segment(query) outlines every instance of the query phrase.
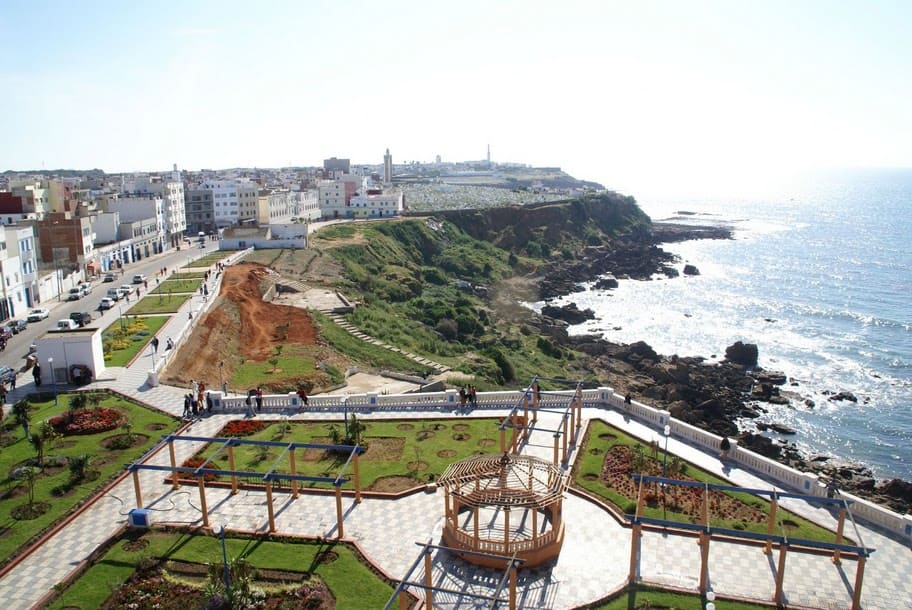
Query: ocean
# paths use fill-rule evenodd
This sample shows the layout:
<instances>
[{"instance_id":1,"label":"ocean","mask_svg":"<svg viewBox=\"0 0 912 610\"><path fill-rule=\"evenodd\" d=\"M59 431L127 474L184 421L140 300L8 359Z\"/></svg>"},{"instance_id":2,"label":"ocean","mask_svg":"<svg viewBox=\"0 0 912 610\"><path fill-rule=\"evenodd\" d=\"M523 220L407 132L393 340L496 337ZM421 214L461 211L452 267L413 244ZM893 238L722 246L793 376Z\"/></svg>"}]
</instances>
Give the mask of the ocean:
<instances>
[{"instance_id":1,"label":"ocean","mask_svg":"<svg viewBox=\"0 0 912 610\"><path fill-rule=\"evenodd\" d=\"M866 464L877 477L912 479L912 221L912 170L857 170L814 174L730 196L700 199L638 196L640 206L654 219L700 224L723 224L734 229L734 240L700 240L662 246L680 257L679 271L686 262L697 266L701 275L646 281L621 280L619 287L608 292L585 285L585 290L554 301L558 305L572 302L595 311L597 319L571 328L571 333L597 333L615 342L645 341L662 355L703 356L709 361L723 359L725 347L738 340L758 344L760 367L784 372L792 382L780 389L791 398L791 406L762 405L769 410L759 421L784 423L799 433L788 438L809 455L820 453ZM836 392L852 392L858 402L828 400Z\"/></svg>"}]
</instances>

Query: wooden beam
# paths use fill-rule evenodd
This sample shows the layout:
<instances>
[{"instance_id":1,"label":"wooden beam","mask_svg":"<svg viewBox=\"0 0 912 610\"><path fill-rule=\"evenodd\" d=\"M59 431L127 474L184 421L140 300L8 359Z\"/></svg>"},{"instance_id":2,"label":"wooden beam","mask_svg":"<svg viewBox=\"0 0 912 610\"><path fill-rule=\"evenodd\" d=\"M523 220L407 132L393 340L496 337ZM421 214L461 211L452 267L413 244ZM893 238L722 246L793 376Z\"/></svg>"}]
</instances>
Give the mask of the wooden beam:
<instances>
[{"instance_id":1,"label":"wooden beam","mask_svg":"<svg viewBox=\"0 0 912 610\"><path fill-rule=\"evenodd\" d=\"M142 510L143 506L143 502L140 483L139 474L139 470L133 470L132 475L136 500L136 507ZM172 471L172 477L176 477L177 473Z\"/></svg>"},{"instance_id":2,"label":"wooden beam","mask_svg":"<svg viewBox=\"0 0 912 610\"><path fill-rule=\"evenodd\" d=\"M171 468L177 468L176 461L175 453L174 444L173 440L169 440L168 443L170 462ZM179 479L180 473L172 470L172 488L176 490L180 487Z\"/></svg>"},{"instance_id":3,"label":"wooden beam","mask_svg":"<svg viewBox=\"0 0 912 610\"><path fill-rule=\"evenodd\" d=\"M852 610L861 610L861 598L863 579L866 560L866 556L862 555L858 557L856 569L856 574L852 605Z\"/></svg>"},{"instance_id":4,"label":"wooden beam","mask_svg":"<svg viewBox=\"0 0 912 610\"><path fill-rule=\"evenodd\" d=\"M337 538L341 540L344 536L344 532L341 489L341 486L337 485L335 487L336 510L337 516Z\"/></svg>"},{"instance_id":5,"label":"wooden beam","mask_svg":"<svg viewBox=\"0 0 912 610\"><path fill-rule=\"evenodd\" d=\"M266 494L269 528L269 532L274 532L276 531L272 493L272 488L273 482L269 479L266 483Z\"/></svg>"},{"instance_id":6,"label":"wooden beam","mask_svg":"<svg viewBox=\"0 0 912 610\"><path fill-rule=\"evenodd\" d=\"M208 513L205 490L204 478L200 475L198 478L198 486L200 498L201 512L202 514L203 524L205 527L209 527L209 522Z\"/></svg>"},{"instance_id":7,"label":"wooden beam","mask_svg":"<svg viewBox=\"0 0 912 610\"><path fill-rule=\"evenodd\" d=\"M779 556L776 580L776 588L774 598L774 603L778 606L783 606L783 590L785 569L787 550L787 545L783 544L779 544Z\"/></svg>"}]
</instances>

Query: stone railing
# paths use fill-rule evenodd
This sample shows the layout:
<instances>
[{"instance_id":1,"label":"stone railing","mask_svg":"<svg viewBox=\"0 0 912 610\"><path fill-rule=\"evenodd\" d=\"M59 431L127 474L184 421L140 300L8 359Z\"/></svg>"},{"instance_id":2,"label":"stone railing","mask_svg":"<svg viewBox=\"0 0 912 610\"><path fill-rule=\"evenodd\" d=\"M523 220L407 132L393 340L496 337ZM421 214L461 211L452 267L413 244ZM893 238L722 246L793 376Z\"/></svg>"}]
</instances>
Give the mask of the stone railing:
<instances>
[{"instance_id":1,"label":"stone railing","mask_svg":"<svg viewBox=\"0 0 912 610\"><path fill-rule=\"evenodd\" d=\"M451 389L440 392L383 395L378 393L342 395L319 395L310 397L306 409L297 394L263 396L263 412L283 414L302 412L345 412L360 413L430 411L450 412L460 408L458 391ZM667 424L671 437L714 455L719 453L722 437L671 417L668 411L657 409L636 401L625 403L625 398L606 387L582 390L583 407L615 410L652 427L660 439ZM792 491L818 497L826 497L827 489L816 474L802 472L738 446L735 440L730 440L729 461L746 470L756 473L774 485ZM853 501L852 510L854 516L887 530L907 542L912 542L912 515L900 515L881 506L844 493L845 498ZM478 392L476 409L510 409L522 405L523 391ZM248 410L244 397L227 397L218 392L212 392L216 411L244 413ZM548 391L542 401L542 405L554 407L566 406L574 395L573 391Z\"/></svg>"}]
</instances>

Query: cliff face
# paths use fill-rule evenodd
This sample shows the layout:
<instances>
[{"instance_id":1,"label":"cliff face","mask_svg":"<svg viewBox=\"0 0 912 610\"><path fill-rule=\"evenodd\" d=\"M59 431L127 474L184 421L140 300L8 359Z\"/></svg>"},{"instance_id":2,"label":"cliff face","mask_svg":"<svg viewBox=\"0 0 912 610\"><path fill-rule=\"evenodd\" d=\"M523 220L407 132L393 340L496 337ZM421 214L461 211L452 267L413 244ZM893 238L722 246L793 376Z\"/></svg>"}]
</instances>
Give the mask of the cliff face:
<instances>
[{"instance_id":1,"label":"cliff face","mask_svg":"<svg viewBox=\"0 0 912 610\"><path fill-rule=\"evenodd\" d=\"M634 198L613 193L604 193L579 199L525 206L516 206L482 209L446 211L436 214L452 223L471 236L507 250L519 250L531 241L540 241L556 247L568 239L578 239L627 236L648 233L651 222L649 218L638 206Z\"/></svg>"}]
</instances>

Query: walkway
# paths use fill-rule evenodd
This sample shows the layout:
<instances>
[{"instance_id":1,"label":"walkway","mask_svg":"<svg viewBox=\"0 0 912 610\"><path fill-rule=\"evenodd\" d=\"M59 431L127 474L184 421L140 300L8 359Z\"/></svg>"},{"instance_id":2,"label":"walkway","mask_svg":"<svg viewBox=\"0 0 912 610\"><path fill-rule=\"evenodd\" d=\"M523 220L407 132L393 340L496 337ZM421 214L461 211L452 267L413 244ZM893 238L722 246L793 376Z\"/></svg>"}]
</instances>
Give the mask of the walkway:
<instances>
[{"instance_id":1,"label":"walkway","mask_svg":"<svg viewBox=\"0 0 912 610\"><path fill-rule=\"evenodd\" d=\"M520 572L521 608L571 608L596 601L625 584L629 565L631 532L593 502L571 493L564 502L566 537L561 556L554 566ZM135 502L132 480L126 478L53 535L0 579L0 596L7 610L29 609L121 527ZM369 558L392 578L401 578L420 552L415 542L438 542L443 523L443 491L414 494L400 500L365 499L359 506L346 496L345 537L358 542ZM832 609L850 607L856 562L845 560L837 567L828 556L788 553L784 592L790 605ZM866 565L862 602L867 610L912 608L912 557L907 547L863 526L859 529L864 544L877 549ZM713 541L709 565L712 588L720 595L772 600L777 563L754 546ZM693 538L649 532L643 538L640 577L643 581L696 590L699 574L699 549ZM294 500L290 494L274 493L278 533L334 537L336 525L335 499L327 495L302 495ZM167 386L150 387L147 383L154 356L146 352L128 367L110 370L93 386L113 389L161 410L180 416L185 389ZM140 474L144 499L155 524L201 525L196 488L172 489L159 473L144 471ZM225 524L229 531L265 532L268 526L264 493L250 491L231 496L228 489L207 488L211 524ZM473 567L440 551L434 558L433 577L440 586L468 592L491 592L500 578L500 572ZM743 470L725 470L719 460L671 437L668 442L669 452L742 486L772 488L768 483ZM591 418L600 418L648 441L661 434L636 421L626 421L619 412L584 409L584 424ZM233 415L215 415L189 425L187 435L213 436ZM522 450L550 460L553 445L551 432L536 431ZM783 506L831 527L836 524L831 514L796 501L782 501ZM160 335L178 338L187 333L192 322L184 309L170 320ZM424 412L379 412L370 418L465 417L436 410ZM456 608L472 605L466 596L437 595L435 607ZM339 420L339 413L297 414L292 419ZM539 429L558 428L557 414L541 413ZM176 444L178 463L196 450L194 443ZM159 451L148 462L165 465L168 461L167 451ZM198 309L203 303L196 297L184 307ZM31 384L22 384L15 395L30 393ZM506 415L506 411L483 412L483 417Z\"/></svg>"}]
</instances>

